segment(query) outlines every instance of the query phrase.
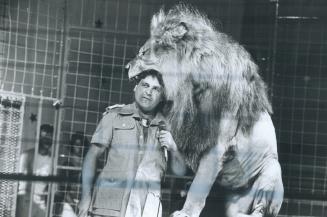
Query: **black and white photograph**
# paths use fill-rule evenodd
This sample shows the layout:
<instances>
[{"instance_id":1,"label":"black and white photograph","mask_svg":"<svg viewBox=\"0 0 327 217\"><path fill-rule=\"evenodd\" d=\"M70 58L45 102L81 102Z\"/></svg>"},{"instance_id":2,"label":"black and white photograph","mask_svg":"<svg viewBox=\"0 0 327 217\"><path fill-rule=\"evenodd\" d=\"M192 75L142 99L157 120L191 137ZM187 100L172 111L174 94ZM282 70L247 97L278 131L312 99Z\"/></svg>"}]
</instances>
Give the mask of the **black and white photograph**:
<instances>
[{"instance_id":1,"label":"black and white photograph","mask_svg":"<svg viewBox=\"0 0 327 217\"><path fill-rule=\"evenodd\" d=\"M83 0L0 0L0 217L327 217L327 1L322 0Z\"/></svg>"}]
</instances>

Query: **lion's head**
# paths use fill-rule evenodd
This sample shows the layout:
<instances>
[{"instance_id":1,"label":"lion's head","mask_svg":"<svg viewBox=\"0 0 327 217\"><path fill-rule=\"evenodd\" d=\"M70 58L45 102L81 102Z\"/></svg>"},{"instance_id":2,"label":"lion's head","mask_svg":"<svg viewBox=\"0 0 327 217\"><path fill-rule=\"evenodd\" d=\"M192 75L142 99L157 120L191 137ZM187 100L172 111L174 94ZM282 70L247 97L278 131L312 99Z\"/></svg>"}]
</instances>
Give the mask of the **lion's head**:
<instances>
[{"instance_id":1,"label":"lion's head","mask_svg":"<svg viewBox=\"0 0 327 217\"><path fill-rule=\"evenodd\" d=\"M161 73L166 87L166 98L174 102L169 114L173 134L177 143L184 154L190 166L196 169L199 158L209 147L213 146L219 134L219 122L222 117L231 116L237 120L239 128L245 132L251 129L260 112L265 111L272 112L271 106L268 100L265 85L258 73L258 68L247 51L240 45L225 34L216 30L207 17L191 7L179 4L166 13L162 10L153 16L151 23L151 36L141 48L137 57L128 64L129 72L129 78L133 78L143 71L148 70L155 70Z\"/></svg>"}]
</instances>

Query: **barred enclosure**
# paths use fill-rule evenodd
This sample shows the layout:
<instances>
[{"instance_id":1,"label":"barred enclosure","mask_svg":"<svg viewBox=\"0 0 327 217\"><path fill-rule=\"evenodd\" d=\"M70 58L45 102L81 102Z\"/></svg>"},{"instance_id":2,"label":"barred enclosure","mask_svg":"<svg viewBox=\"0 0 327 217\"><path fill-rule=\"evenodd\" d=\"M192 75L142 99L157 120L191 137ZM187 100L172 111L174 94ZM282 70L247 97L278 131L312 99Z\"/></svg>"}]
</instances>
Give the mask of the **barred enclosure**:
<instances>
[{"instance_id":1,"label":"barred enclosure","mask_svg":"<svg viewBox=\"0 0 327 217\"><path fill-rule=\"evenodd\" d=\"M18 172L18 167L21 144L22 126L23 122L24 110L24 97L21 95L3 92L4 91L0 91L0 175L9 175ZM1 180L0 185L0 216L15 217L16 209L17 181L13 180Z\"/></svg>"},{"instance_id":2,"label":"barred enclosure","mask_svg":"<svg viewBox=\"0 0 327 217\"><path fill-rule=\"evenodd\" d=\"M37 129L42 123L51 123L55 128L52 152L53 162L52 175L56 175L48 191L49 201L47 209L47 216L61 216L63 209L69 207L76 212L80 194L80 179L81 165L93 132L106 107L118 103L130 103L133 99L133 84L129 82L124 67L127 62L136 55L138 49L149 36L149 27L151 16L163 6L167 9L179 1L168 0L62 0L58 1L44 0L0 0L0 52L1 57L0 70L0 91L21 97L21 108L24 113L20 113L21 132L17 138L3 133L3 127L14 123L5 118L5 107L1 107L1 142L10 141L17 146L18 152L35 148ZM276 130L280 161L282 166L285 197L280 216L307 216L318 217L327 215L327 117L326 112L327 94L326 59L327 55L326 18L327 2L323 0L299 0L295 3L291 0L205 0L201 1L192 0L188 2L207 14L215 23L218 29L229 34L243 45L249 51L260 68L260 73L267 84L273 105L274 113L272 117ZM177 193L182 187L178 184L185 182L183 178L168 178L164 184L164 217L181 205L183 201ZM74 134L86 136L80 152L74 153L74 145L71 141ZM5 183L15 193L18 184L0 175L1 183ZM7 162L8 152L0 152L0 162ZM215 212L211 208L204 211L203 216L211 216ZM14 194L11 194L13 204L9 205L11 212L15 204ZM220 199L212 195L208 200L213 201ZM74 198L67 203L66 197ZM8 172L15 175L16 169Z\"/></svg>"}]
</instances>

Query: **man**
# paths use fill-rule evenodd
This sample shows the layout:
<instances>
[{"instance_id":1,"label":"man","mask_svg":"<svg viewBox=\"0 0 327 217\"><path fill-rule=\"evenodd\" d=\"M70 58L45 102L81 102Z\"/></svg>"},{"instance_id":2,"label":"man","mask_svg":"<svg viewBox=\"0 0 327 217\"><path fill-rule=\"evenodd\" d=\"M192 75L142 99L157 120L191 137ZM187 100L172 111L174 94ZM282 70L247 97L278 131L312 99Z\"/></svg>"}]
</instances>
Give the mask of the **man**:
<instances>
[{"instance_id":1,"label":"man","mask_svg":"<svg viewBox=\"0 0 327 217\"><path fill-rule=\"evenodd\" d=\"M166 146L169 149L173 150L177 149L175 143L171 144L170 133L166 131L159 132L160 124L164 122L164 118L160 112L163 106L165 100L164 93L164 85L160 74L155 71L146 71L139 75L137 79L138 82L134 89L135 103L124 106L119 106L109 107L99 124L91 140L91 146L84 160L82 175L82 197L79 206L79 217L85 217L89 214L94 217L103 216L128 216L132 217L145 216L160 216L160 180L166 168L165 154L160 145ZM93 182L96 172L96 163L98 158L104 153L107 148L109 150L106 164L99 175L92 193ZM146 208L148 207L158 213L152 213ZM180 159L176 153L174 158ZM162 144L159 141L159 133L161 138Z\"/></svg>"},{"instance_id":2,"label":"man","mask_svg":"<svg viewBox=\"0 0 327 217\"><path fill-rule=\"evenodd\" d=\"M53 131L53 126L47 124L43 124L40 128L40 134L39 138L38 149L36 153L34 148L26 151L21 154L20 161L20 172L24 174L34 175L41 176L47 176L51 174L52 164L51 151L52 147ZM33 194L32 199L32 205L33 203L31 214L36 217L40 216L41 217L45 216L46 212L48 189L48 184L45 182L35 182L33 190L31 183L24 182L20 182L18 190L17 213L18 217L28 216L29 211L25 209L29 208L31 193Z\"/></svg>"}]
</instances>

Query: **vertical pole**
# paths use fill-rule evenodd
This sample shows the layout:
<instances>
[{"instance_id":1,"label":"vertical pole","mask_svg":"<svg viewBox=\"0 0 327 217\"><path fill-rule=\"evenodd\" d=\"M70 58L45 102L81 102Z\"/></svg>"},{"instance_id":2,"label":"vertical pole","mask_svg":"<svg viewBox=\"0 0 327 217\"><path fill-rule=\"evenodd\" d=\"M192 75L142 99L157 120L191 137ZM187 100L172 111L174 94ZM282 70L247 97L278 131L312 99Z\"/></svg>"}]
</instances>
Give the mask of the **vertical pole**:
<instances>
[{"instance_id":1,"label":"vertical pole","mask_svg":"<svg viewBox=\"0 0 327 217\"><path fill-rule=\"evenodd\" d=\"M278 29L278 25L279 7L279 0L269 0L274 3L275 3L275 8L273 34L273 39L272 52L271 63L270 61L271 66L270 67L271 71L270 86L272 90L274 90L274 86L275 68L276 61L277 45ZM273 93L274 92L270 91L270 97L271 103L273 100Z\"/></svg>"},{"instance_id":2,"label":"vertical pole","mask_svg":"<svg viewBox=\"0 0 327 217\"><path fill-rule=\"evenodd\" d=\"M42 116L43 95L42 90L40 96L40 97L38 105L37 120L37 126L36 133L35 146L34 153L33 166L32 172L34 173L36 169L37 155L38 155L39 145L40 131ZM29 212L28 217L32 217L33 196L35 188L34 182L32 182L31 187L30 199L29 204Z\"/></svg>"},{"instance_id":3,"label":"vertical pole","mask_svg":"<svg viewBox=\"0 0 327 217\"><path fill-rule=\"evenodd\" d=\"M62 6L63 20L63 24L60 35L60 40L61 42L59 54L60 53L59 61L60 69L57 88L57 97L60 101L63 96L63 85L65 82L65 78L64 74L65 70L65 60L68 55L66 49L67 41L66 43L67 37L67 0L62 0L63 8ZM57 174L57 166L59 153L60 139L62 112L60 105L56 109L55 113L54 134L54 138L52 150L52 163L53 167L52 174L55 175ZM51 183L49 187L51 193L50 198L48 213L47 217L53 217L53 212L54 200L56 189L57 184Z\"/></svg>"},{"instance_id":4,"label":"vertical pole","mask_svg":"<svg viewBox=\"0 0 327 217\"><path fill-rule=\"evenodd\" d=\"M22 142L23 129L23 125L25 110L25 97L22 97L21 99L21 103L20 112L19 110L20 115L19 119L21 124L20 123L20 128L18 134L19 132L20 137L18 141L16 153L17 153L16 160L15 171L16 173L19 169L20 163L20 158ZM14 206L13 206L15 210L14 214L16 215L17 199L18 192L18 188L19 182L17 182L17 185L15 189L15 195L16 197L14 201Z\"/></svg>"}]
</instances>

